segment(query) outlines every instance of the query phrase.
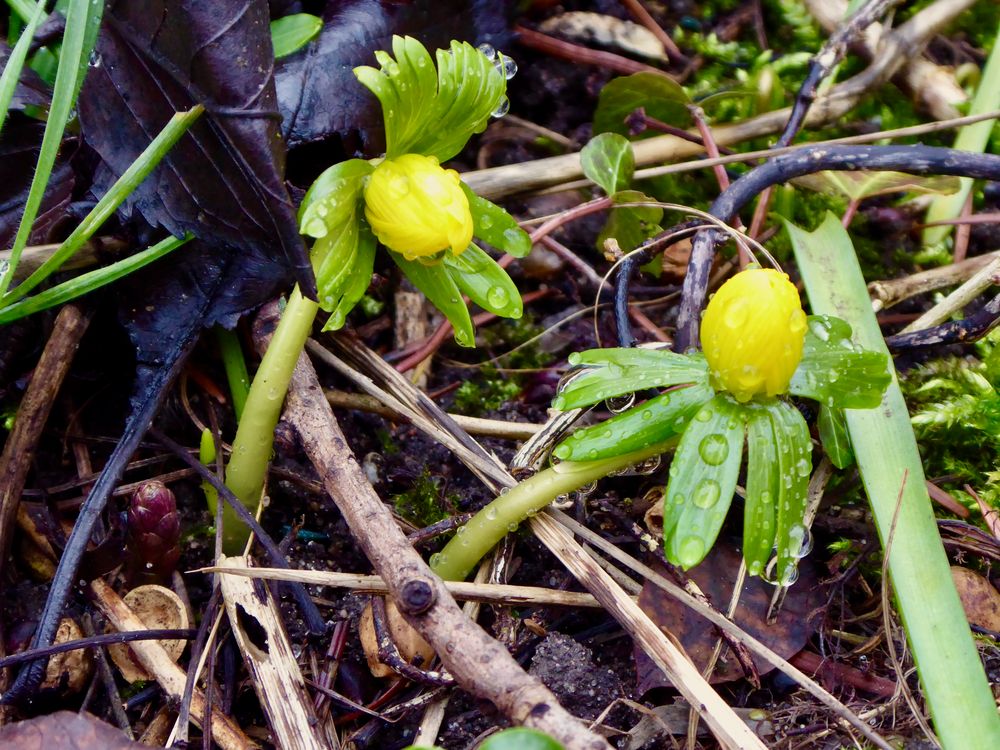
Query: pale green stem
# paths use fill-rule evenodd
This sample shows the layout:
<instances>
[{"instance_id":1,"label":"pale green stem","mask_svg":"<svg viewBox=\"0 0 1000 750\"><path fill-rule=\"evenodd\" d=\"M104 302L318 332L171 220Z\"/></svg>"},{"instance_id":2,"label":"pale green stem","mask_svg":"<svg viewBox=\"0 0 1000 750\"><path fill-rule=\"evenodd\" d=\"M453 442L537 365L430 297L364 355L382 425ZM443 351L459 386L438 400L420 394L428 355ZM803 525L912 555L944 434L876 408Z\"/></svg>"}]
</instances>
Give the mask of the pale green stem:
<instances>
[{"instance_id":1,"label":"pale green stem","mask_svg":"<svg viewBox=\"0 0 1000 750\"><path fill-rule=\"evenodd\" d=\"M319 308L317 303L304 298L297 285L290 297L251 386L233 444L233 452L226 470L226 485L247 508L251 513L255 513L259 505L273 446L274 433L297 360L312 329L312 325ZM240 554L250 531L227 504L223 511L223 544L226 555Z\"/></svg>"},{"instance_id":2,"label":"pale green stem","mask_svg":"<svg viewBox=\"0 0 1000 750\"><path fill-rule=\"evenodd\" d=\"M935 729L945 750L994 750L1000 746L1000 718L960 600L955 587L925 485L923 467L905 403L893 371L893 380L878 409L844 410L857 463L883 545L892 539L891 548L886 549L892 586ZM788 225L796 257L814 313L840 316L853 327L856 342L867 349L888 354L851 241L836 217L829 213L824 223L812 234Z\"/></svg>"},{"instance_id":3,"label":"pale green stem","mask_svg":"<svg viewBox=\"0 0 1000 750\"><path fill-rule=\"evenodd\" d=\"M441 552L431 558L430 567L442 580L463 581L482 558L509 532L515 530L518 524L543 509L559 496L579 489L612 473L622 470L665 452L677 444L674 438L631 453L591 462L563 461L540 472L507 490L477 513L446 545Z\"/></svg>"},{"instance_id":4,"label":"pale green stem","mask_svg":"<svg viewBox=\"0 0 1000 750\"><path fill-rule=\"evenodd\" d=\"M235 331L218 326L215 329L216 339L219 346L233 404L233 408L238 422L242 421L242 416L249 393L250 380L239 339Z\"/></svg>"}]
</instances>

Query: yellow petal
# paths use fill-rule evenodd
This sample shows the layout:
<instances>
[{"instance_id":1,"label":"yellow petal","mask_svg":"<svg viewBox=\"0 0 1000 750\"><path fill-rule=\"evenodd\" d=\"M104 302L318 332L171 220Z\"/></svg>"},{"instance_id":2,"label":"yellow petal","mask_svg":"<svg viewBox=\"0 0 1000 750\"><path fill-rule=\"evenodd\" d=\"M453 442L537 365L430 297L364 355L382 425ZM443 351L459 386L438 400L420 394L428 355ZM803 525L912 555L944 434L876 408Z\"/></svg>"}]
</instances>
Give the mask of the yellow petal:
<instances>
[{"instance_id":1,"label":"yellow petal","mask_svg":"<svg viewBox=\"0 0 1000 750\"><path fill-rule=\"evenodd\" d=\"M714 387L728 391L738 400L744 402L758 395L773 396L786 392L792 376L801 360L806 328L806 319L797 290L785 274L772 269L750 269L737 274L720 287L707 306L701 325L702 344Z\"/></svg>"},{"instance_id":2,"label":"yellow petal","mask_svg":"<svg viewBox=\"0 0 1000 750\"><path fill-rule=\"evenodd\" d=\"M373 172L365 189L365 215L376 237L386 246L411 260L432 255L447 249L457 254L465 250L472 239L473 223L468 201L461 187L459 175L454 171L441 169L436 159L416 154L406 154L395 159L382 161Z\"/></svg>"}]
</instances>

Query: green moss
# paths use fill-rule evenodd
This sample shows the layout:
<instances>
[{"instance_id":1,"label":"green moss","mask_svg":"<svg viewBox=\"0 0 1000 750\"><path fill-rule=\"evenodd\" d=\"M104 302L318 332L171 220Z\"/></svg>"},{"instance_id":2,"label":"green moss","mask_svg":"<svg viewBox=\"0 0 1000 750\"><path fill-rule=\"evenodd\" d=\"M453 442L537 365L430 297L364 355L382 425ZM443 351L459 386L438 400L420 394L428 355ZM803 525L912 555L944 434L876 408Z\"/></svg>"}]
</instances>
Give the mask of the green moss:
<instances>
[{"instance_id":1,"label":"green moss","mask_svg":"<svg viewBox=\"0 0 1000 750\"><path fill-rule=\"evenodd\" d=\"M449 506L457 505L458 496L449 496L442 499L436 479L432 477L429 469L425 468L423 472L414 482L409 491L391 496L391 500L398 515L418 528L422 528L433 524L446 518L450 515Z\"/></svg>"},{"instance_id":2,"label":"green moss","mask_svg":"<svg viewBox=\"0 0 1000 750\"><path fill-rule=\"evenodd\" d=\"M977 346L977 356L947 358L935 361L909 371L901 379L901 385L911 410L913 424L929 478L945 477L944 485L961 501L974 506L972 498L962 491L963 484L969 484L989 503L995 507L1000 505L1000 426L1000 349L996 344L1000 337L993 335Z\"/></svg>"},{"instance_id":3,"label":"green moss","mask_svg":"<svg viewBox=\"0 0 1000 750\"><path fill-rule=\"evenodd\" d=\"M459 413L470 416L477 416L487 411L499 409L503 404L515 398L521 391L521 386L516 379L505 379L501 377L496 377L496 370L492 368L482 370L480 377L463 382L455 392L454 407ZM491 372L495 377L490 377Z\"/></svg>"}]
</instances>

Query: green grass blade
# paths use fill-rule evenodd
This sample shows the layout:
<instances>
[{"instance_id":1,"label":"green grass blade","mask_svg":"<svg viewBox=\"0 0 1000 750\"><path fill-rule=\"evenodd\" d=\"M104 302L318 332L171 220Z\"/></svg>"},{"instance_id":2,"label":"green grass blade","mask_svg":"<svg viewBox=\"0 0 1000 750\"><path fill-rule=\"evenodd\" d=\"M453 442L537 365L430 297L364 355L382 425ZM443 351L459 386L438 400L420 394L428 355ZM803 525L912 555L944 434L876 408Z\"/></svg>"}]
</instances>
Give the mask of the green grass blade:
<instances>
[{"instance_id":1,"label":"green grass blade","mask_svg":"<svg viewBox=\"0 0 1000 750\"><path fill-rule=\"evenodd\" d=\"M110 265L81 275L53 287L41 293L0 309L0 326L34 313L69 301L115 281L145 266L178 248L190 240L189 236L184 238L170 237L149 248Z\"/></svg>"},{"instance_id":2,"label":"green grass blade","mask_svg":"<svg viewBox=\"0 0 1000 750\"><path fill-rule=\"evenodd\" d=\"M12 49L0 78L0 132L1 132L29 49L36 30L41 21L45 16L43 4L37 6L35 13L27 20L27 24L17 42Z\"/></svg>"},{"instance_id":3,"label":"green grass blade","mask_svg":"<svg viewBox=\"0 0 1000 750\"><path fill-rule=\"evenodd\" d=\"M984 68L981 80L969 110L970 115L982 114L1000 108L1000 29L998 29L991 53ZM956 193L935 198L928 209L926 221L930 222L951 220L959 216L974 182L971 178L961 178L961 187ZM954 143L954 148L966 151L983 152L995 125L995 120L987 120L964 126L959 132ZM925 248L932 248L943 242L951 234L952 226L934 226L925 228L923 235L923 244Z\"/></svg>"},{"instance_id":4,"label":"green grass blade","mask_svg":"<svg viewBox=\"0 0 1000 750\"><path fill-rule=\"evenodd\" d=\"M889 556L889 570L898 605L934 724L944 747L965 750L991 750L1000 746L1000 719L952 579L925 485L923 469L902 393L894 376L879 408L868 410L845 410L856 458L883 545L888 538L900 498L898 515ZM852 325L857 342L866 349L888 353L874 314L852 243L836 217L829 213L824 223L812 234L786 224L814 313L836 315Z\"/></svg>"},{"instance_id":5,"label":"green grass blade","mask_svg":"<svg viewBox=\"0 0 1000 750\"><path fill-rule=\"evenodd\" d=\"M92 49L94 39L92 15L96 13L99 19L104 4L98 0L70 0L66 18L66 24L50 109L37 164L18 230L13 245L9 264L0 274L0 297L4 296L9 287L21 253L27 242L60 148L64 131L79 89L79 80L83 74Z\"/></svg>"},{"instance_id":6,"label":"green grass blade","mask_svg":"<svg viewBox=\"0 0 1000 750\"><path fill-rule=\"evenodd\" d=\"M6 306L23 297L61 267L81 247L86 243L160 162L181 136L185 133L204 111L200 104L188 111L175 114L164 128L143 152L129 167L53 254L22 283L9 292L1 300Z\"/></svg>"},{"instance_id":7,"label":"green grass blade","mask_svg":"<svg viewBox=\"0 0 1000 750\"><path fill-rule=\"evenodd\" d=\"M6 0L7 5L26 23L31 23L29 22L39 6L44 6L44 2L35 3L30 0ZM44 19L46 15L43 10L42 17Z\"/></svg>"}]
</instances>

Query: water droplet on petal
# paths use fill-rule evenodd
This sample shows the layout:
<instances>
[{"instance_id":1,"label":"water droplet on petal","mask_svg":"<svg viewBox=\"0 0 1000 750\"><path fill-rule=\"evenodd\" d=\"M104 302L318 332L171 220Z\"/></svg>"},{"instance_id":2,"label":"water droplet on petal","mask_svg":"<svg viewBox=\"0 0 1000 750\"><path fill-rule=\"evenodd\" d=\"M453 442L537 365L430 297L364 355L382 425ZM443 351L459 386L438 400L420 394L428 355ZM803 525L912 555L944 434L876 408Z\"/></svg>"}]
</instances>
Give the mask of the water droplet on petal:
<instances>
[{"instance_id":1,"label":"water droplet on petal","mask_svg":"<svg viewBox=\"0 0 1000 750\"><path fill-rule=\"evenodd\" d=\"M723 322L726 327L732 330L739 330L746 324L751 312L751 301L743 297L736 297L731 299L724 309L723 314Z\"/></svg>"},{"instance_id":2,"label":"water droplet on petal","mask_svg":"<svg viewBox=\"0 0 1000 750\"><path fill-rule=\"evenodd\" d=\"M699 454L705 463L714 466L722 464L728 456L729 448L728 444L724 436L720 434L711 434L704 437L699 444Z\"/></svg>"}]
</instances>

